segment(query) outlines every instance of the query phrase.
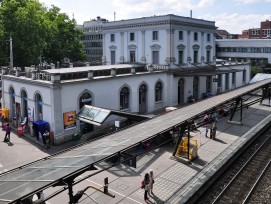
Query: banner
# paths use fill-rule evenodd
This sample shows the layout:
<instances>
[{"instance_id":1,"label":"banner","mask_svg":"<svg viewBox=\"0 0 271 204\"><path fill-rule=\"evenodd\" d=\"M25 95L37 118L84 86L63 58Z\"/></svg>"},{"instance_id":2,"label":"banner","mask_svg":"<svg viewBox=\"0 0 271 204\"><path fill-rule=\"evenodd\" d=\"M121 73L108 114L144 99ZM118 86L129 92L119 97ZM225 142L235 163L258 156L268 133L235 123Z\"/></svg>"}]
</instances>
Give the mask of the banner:
<instances>
[{"instance_id":1,"label":"banner","mask_svg":"<svg viewBox=\"0 0 271 204\"><path fill-rule=\"evenodd\" d=\"M28 121L31 122L34 120L34 108L32 108L28 107Z\"/></svg>"},{"instance_id":2,"label":"banner","mask_svg":"<svg viewBox=\"0 0 271 204\"><path fill-rule=\"evenodd\" d=\"M64 131L71 130L71 129L75 129L76 127L76 111L70 111L72 112L67 112L63 114L64 127Z\"/></svg>"}]
</instances>

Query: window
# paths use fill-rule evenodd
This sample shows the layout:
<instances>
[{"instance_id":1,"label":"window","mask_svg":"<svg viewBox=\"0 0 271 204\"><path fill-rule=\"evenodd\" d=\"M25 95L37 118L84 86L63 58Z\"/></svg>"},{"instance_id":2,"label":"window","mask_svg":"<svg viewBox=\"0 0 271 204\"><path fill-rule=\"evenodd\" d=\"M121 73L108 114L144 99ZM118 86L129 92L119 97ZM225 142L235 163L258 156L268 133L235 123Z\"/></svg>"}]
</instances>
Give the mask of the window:
<instances>
[{"instance_id":1,"label":"window","mask_svg":"<svg viewBox=\"0 0 271 204\"><path fill-rule=\"evenodd\" d=\"M178 54L178 58L179 56L178 60L179 58L178 64L181 64L179 65L183 64L183 51L179 51Z\"/></svg>"},{"instance_id":2,"label":"window","mask_svg":"<svg viewBox=\"0 0 271 204\"><path fill-rule=\"evenodd\" d=\"M115 63L115 51L111 51L111 65L114 65Z\"/></svg>"},{"instance_id":3,"label":"window","mask_svg":"<svg viewBox=\"0 0 271 204\"><path fill-rule=\"evenodd\" d=\"M157 102L162 101L162 89L163 87L161 82L157 82L155 88L155 102Z\"/></svg>"},{"instance_id":4,"label":"window","mask_svg":"<svg viewBox=\"0 0 271 204\"><path fill-rule=\"evenodd\" d=\"M196 50L194 50L194 62L195 64L198 63L198 51Z\"/></svg>"},{"instance_id":5,"label":"window","mask_svg":"<svg viewBox=\"0 0 271 204\"><path fill-rule=\"evenodd\" d=\"M153 58L153 64L159 64L159 51L154 51L152 52L153 56L152 55Z\"/></svg>"},{"instance_id":6,"label":"window","mask_svg":"<svg viewBox=\"0 0 271 204\"><path fill-rule=\"evenodd\" d=\"M111 42L115 42L115 34L111 34L110 38L111 36Z\"/></svg>"},{"instance_id":7,"label":"window","mask_svg":"<svg viewBox=\"0 0 271 204\"><path fill-rule=\"evenodd\" d=\"M244 68L243 73L243 83L247 82L246 81L246 70Z\"/></svg>"},{"instance_id":8,"label":"window","mask_svg":"<svg viewBox=\"0 0 271 204\"><path fill-rule=\"evenodd\" d=\"M135 63L135 51L130 51L130 63Z\"/></svg>"},{"instance_id":9,"label":"window","mask_svg":"<svg viewBox=\"0 0 271 204\"><path fill-rule=\"evenodd\" d=\"M134 41L135 40L135 36L134 33L130 33L130 41Z\"/></svg>"},{"instance_id":10,"label":"window","mask_svg":"<svg viewBox=\"0 0 271 204\"><path fill-rule=\"evenodd\" d=\"M198 41L198 33L196 31L194 34L194 41Z\"/></svg>"},{"instance_id":11,"label":"window","mask_svg":"<svg viewBox=\"0 0 271 204\"><path fill-rule=\"evenodd\" d=\"M218 76L218 87L221 87L222 85L222 75L220 73Z\"/></svg>"},{"instance_id":12,"label":"window","mask_svg":"<svg viewBox=\"0 0 271 204\"><path fill-rule=\"evenodd\" d=\"M120 107L121 111L123 109L129 109L129 89L128 87L124 87L121 89L120 96Z\"/></svg>"},{"instance_id":13,"label":"window","mask_svg":"<svg viewBox=\"0 0 271 204\"><path fill-rule=\"evenodd\" d=\"M92 105L92 97L90 93L86 92L82 94L79 99L79 109L80 109L85 105Z\"/></svg>"},{"instance_id":14,"label":"window","mask_svg":"<svg viewBox=\"0 0 271 204\"><path fill-rule=\"evenodd\" d=\"M153 31L152 36L153 41L154 40L158 40L158 31Z\"/></svg>"},{"instance_id":15,"label":"window","mask_svg":"<svg viewBox=\"0 0 271 204\"><path fill-rule=\"evenodd\" d=\"M210 63L210 50L207 50L206 53L206 62L209 63Z\"/></svg>"},{"instance_id":16,"label":"window","mask_svg":"<svg viewBox=\"0 0 271 204\"><path fill-rule=\"evenodd\" d=\"M179 31L179 40L183 40L183 31Z\"/></svg>"},{"instance_id":17,"label":"window","mask_svg":"<svg viewBox=\"0 0 271 204\"><path fill-rule=\"evenodd\" d=\"M207 34L207 42L210 42L210 34Z\"/></svg>"}]
</instances>

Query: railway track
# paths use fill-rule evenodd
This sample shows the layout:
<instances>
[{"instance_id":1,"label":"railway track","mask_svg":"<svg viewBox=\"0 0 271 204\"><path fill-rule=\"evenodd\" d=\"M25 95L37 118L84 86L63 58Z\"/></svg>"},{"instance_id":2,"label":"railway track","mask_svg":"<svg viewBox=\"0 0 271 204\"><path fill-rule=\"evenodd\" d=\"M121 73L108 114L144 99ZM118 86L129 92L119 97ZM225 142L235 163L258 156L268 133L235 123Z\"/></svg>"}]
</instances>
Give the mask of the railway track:
<instances>
[{"instance_id":1,"label":"railway track","mask_svg":"<svg viewBox=\"0 0 271 204\"><path fill-rule=\"evenodd\" d=\"M262 135L234 162L204 194L203 196L199 198L196 204L227 204L232 203L236 204L245 203L270 203L271 195L271 182L270 176L271 172L270 168L271 150L271 129L270 129ZM263 189L264 187L267 194L263 196ZM269 182L265 182L268 180L269 178Z\"/></svg>"}]
</instances>

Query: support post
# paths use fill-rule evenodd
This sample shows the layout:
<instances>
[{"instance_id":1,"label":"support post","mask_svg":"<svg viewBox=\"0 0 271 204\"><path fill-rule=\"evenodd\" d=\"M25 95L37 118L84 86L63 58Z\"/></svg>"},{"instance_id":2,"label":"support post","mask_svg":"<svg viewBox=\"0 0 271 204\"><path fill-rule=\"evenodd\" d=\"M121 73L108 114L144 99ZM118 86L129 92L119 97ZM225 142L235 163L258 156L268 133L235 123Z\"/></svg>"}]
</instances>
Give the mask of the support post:
<instances>
[{"instance_id":1,"label":"support post","mask_svg":"<svg viewBox=\"0 0 271 204\"><path fill-rule=\"evenodd\" d=\"M182 124L182 126L180 127L178 127L178 139L175 145L175 147L174 151L172 155L173 156L175 157L176 155L177 150L180 142L182 139L183 133L185 132L185 128L186 124Z\"/></svg>"},{"instance_id":2,"label":"support post","mask_svg":"<svg viewBox=\"0 0 271 204\"><path fill-rule=\"evenodd\" d=\"M69 204L74 204L73 188L72 182L69 182L68 185L68 189L69 193L68 191L69 197L69 201L70 199Z\"/></svg>"},{"instance_id":3,"label":"support post","mask_svg":"<svg viewBox=\"0 0 271 204\"><path fill-rule=\"evenodd\" d=\"M188 137L187 150L188 148L187 157L188 161L190 161L189 157L190 147L190 125L189 123L187 127L188 129Z\"/></svg>"}]
</instances>

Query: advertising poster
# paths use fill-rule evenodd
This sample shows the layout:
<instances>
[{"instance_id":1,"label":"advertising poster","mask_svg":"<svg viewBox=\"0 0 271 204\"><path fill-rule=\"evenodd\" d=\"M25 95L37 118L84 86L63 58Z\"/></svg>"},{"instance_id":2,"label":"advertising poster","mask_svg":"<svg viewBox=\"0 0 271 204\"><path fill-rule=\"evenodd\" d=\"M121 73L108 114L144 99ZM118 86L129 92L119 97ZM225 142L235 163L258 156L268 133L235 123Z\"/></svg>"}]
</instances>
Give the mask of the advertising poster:
<instances>
[{"instance_id":1,"label":"advertising poster","mask_svg":"<svg viewBox=\"0 0 271 204\"><path fill-rule=\"evenodd\" d=\"M32 122L34 119L34 108L28 107L28 121Z\"/></svg>"},{"instance_id":2,"label":"advertising poster","mask_svg":"<svg viewBox=\"0 0 271 204\"><path fill-rule=\"evenodd\" d=\"M67 112L63 114L64 124L64 131L71 130L76 128L76 111L70 111L72 112Z\"/></svg>"}]
</instances>

